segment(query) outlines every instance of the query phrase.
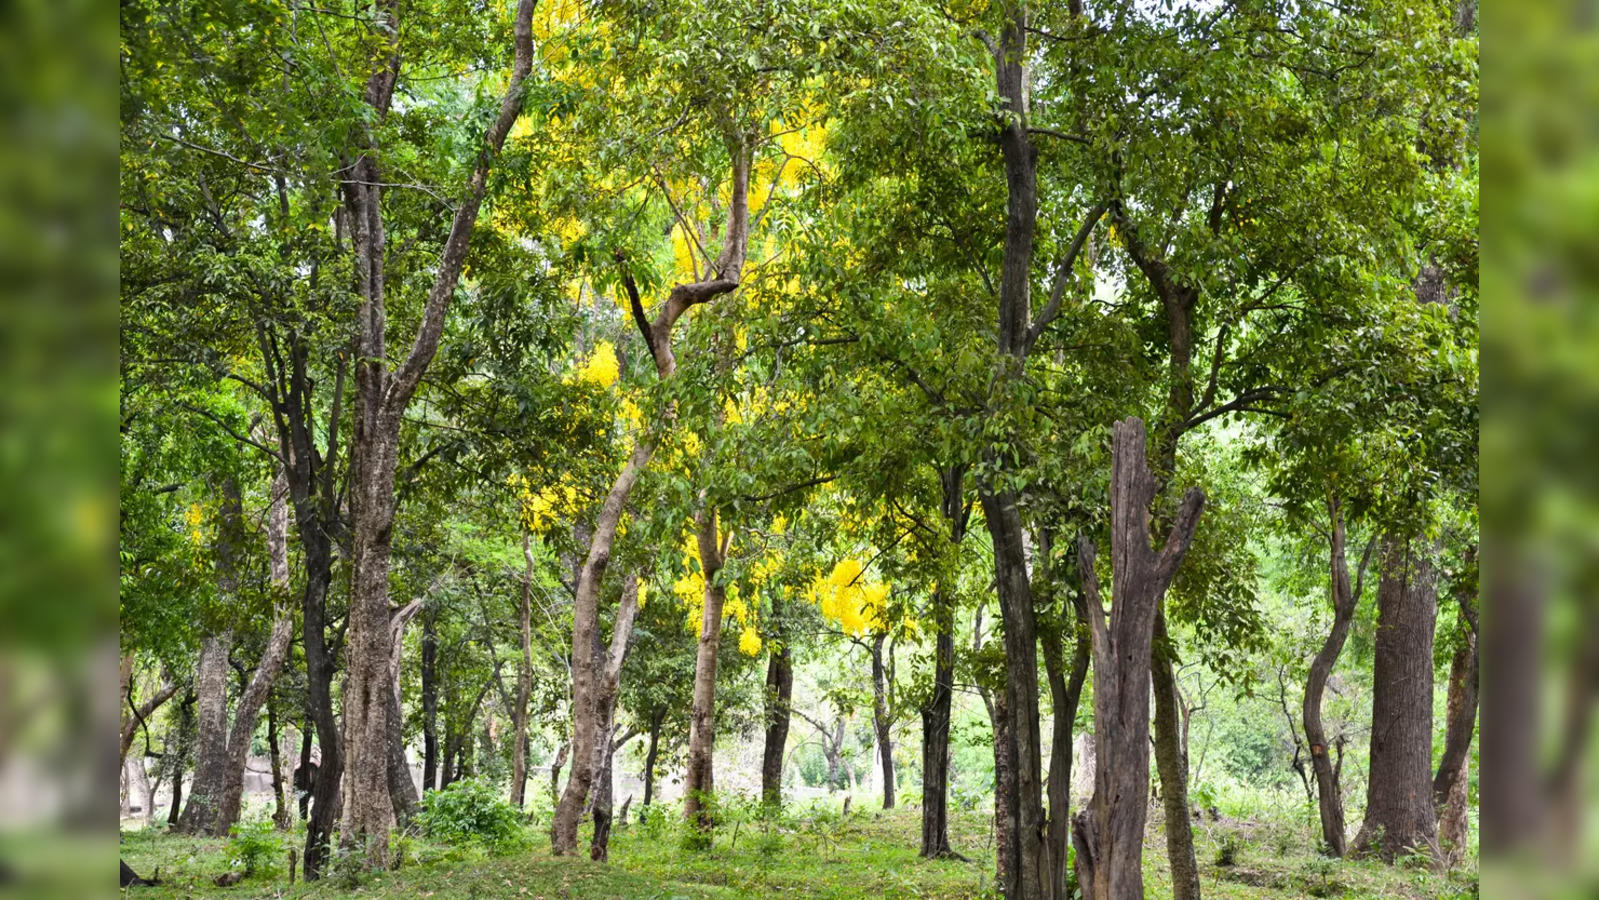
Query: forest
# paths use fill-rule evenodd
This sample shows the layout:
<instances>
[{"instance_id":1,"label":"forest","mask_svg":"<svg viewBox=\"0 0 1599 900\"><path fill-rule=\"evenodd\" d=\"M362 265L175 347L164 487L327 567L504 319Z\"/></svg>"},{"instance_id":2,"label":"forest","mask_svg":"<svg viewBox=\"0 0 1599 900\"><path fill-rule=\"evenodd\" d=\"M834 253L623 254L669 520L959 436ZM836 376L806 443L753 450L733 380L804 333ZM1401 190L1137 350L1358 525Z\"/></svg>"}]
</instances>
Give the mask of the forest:
<instances>
[{"instance_id":1,"label":"forest","mask_svg":"<svg viewBox=\"0 0 1599 900\"><path fill-rule=\"evenodd\" d=\"M1478 32L1475 0L202 0L124 0L120 7L120 853L127 896L745 897L943 898L1474 897L1478 894ZM1518 838L1484 828L1484 853Z\"/></svg>"}]
</instances>

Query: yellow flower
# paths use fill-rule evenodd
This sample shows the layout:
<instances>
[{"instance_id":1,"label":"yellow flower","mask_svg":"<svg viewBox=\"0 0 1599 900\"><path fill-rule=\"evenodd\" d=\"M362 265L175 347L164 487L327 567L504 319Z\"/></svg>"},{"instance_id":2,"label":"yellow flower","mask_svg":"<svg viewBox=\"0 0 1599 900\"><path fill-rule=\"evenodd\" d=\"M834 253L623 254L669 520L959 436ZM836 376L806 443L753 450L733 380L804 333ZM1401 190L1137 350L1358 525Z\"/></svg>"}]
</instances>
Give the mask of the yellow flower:
<instances>
[{"instance_id":1,"label":"yellow flower","mask_svg":"<svg viewBox=\"0 0 1599 900\"><path fill-rule=\"evenodd\" d=\"M613 344L607 341L599 341L578 375L578 379L584 382L607 388L614 384L619 376L620 367Z\"/></svg>"},{"instance_id":2,"label":"yellow flower","mask_svg":"<svg viewBox=\"0 0 1599 900\"><path fill-rule=\"evenodd\" d=\"M739 641L739 651L745 655L753 657L759 653L762 647L762 641L757 631L752 626L745 626L741 633Z\"/></svg>"}]
</instances>

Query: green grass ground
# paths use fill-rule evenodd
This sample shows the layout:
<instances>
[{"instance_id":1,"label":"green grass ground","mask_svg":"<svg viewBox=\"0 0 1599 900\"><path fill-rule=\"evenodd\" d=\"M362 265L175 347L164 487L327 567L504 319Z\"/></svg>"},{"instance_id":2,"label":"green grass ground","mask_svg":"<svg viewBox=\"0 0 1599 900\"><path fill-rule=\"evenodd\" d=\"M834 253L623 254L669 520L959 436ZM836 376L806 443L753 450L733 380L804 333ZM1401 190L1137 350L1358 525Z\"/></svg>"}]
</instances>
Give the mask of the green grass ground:
<instances>
[{"instance_id":1,"label":"green grass ground","mask_svg":"<svg viewBox=\"0 0 1599 900\"><path fill-rule=\"evenodd\" d=\"M155 831L126 831L121 836L121 856L143 876L159 868L162 886L128 892L152 900L214 896L292 898L326 897L431 898L435 900L570 900L806 897L857 900L903 898L971 898L993 896L992 843L986 815L960 813L952 823L954 844L974 861L928 861L918 857L919 817L917 810L873 811L841 817L831 812L793 814L778 826L746 821L719 829L708 852L685 849L677 825L665 819L643 827L636 822L615 836L609 865L551 856L542 832L529 827L529 847L498 856L476 847L447 847L412 838L401 842L405 859L398 870L364 878L357 886L336 876L311 884L287 882L286 850L299 842L287 835L258 873L229 888L214 887L211 879L240 865L237 848L225 840L184 838ZM1321 859L1309 848L1306 836L1292 829L1224 822L1203 824L1197 834L1205 895L1212 898L1411 898L1425 900L1476 896L1475 871L1440 874L1426 868ZM1153 822L1145 855L1147 896L1158 899L1171 896L1159 832ZM1225 843L1235 850L1231 865L1217 864Z\"/></svg>"}]
</instances>

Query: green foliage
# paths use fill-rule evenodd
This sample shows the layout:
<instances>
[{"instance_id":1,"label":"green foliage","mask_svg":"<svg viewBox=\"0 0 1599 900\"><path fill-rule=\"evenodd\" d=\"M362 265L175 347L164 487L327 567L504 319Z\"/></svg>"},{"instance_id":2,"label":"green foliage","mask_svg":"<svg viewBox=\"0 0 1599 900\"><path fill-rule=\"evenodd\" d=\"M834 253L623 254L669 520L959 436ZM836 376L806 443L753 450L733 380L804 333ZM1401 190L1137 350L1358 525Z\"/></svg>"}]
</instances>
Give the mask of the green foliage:
<instances>
[{"instance_id":1,"label":"green foliage","mask_svg":"<svg viewBox=\"0 0 1599 900\"><path fill-rule=\"evenodd\" d=\"M236 865L242 866L244 876L271 875L278 871L278 862L284 855L284 839L269 819L252 819L234 824L230 829L227 851Z\"/></svg>"},{"instance_id":2,"label":"green foliage","mask_svg":"<svg viewBox=\"0 0 1599 900\"><path fill-rule=\"evenodd\" d=\"M426 792L416 820L423 833L432 839L448 843L476 843L500 853L509 853L524 847L529 840L521 812L516 806L504 800L493 784L482 778L468 778L453 782L443 790Z\"/></svg>"}]
</instances>

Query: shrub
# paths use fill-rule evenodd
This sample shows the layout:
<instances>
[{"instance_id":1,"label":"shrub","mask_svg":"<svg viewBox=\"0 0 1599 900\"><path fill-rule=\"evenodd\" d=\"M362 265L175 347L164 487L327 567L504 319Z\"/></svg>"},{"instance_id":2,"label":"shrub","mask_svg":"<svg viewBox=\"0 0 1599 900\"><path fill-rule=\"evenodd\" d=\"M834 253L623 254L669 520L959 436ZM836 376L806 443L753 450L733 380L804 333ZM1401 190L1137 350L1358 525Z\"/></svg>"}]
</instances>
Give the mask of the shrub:
<instances>
[{"instance_id":1,"label":"shrub","mask_svg":"<svg viewBox=\"0 0 1599 900\"><path fill-rule=\"evenodd\" d=\"M525 845L527 836L523 824L521 811L513 804L501 798L496 788L485 779L471 778L453 782L442 791L430 791L424 796L416 822L427 837L451 844L477 843L499 852L509 852Z\"/></svg>"},{"instance_id":2,"label":"shrub","mask_svg":"<svg viewBox=\"0 0 1599 900\"><path fill-rule=\"evenodd\" d=\"M276 832L272 823L263 819L234 824L230 829L230 841L227 848L229 856L235 865L242 865L244 876L275 871L277 859L282 855L284 848L281 836Z\"/></svg>"},{"instance_id":3,"label":"shrub","mask_svg":"<svg viewBox=\"0 0 1599 900\"><path fill-rule=\"evenodd\" d=\"M1236 832L1230 831L1224 831L1220 838L1217 848L1215 864L1221 867L1230 867L1236 864L1238 855L1242 847L1242 840Z\"/></svg>"}]
</instances>

